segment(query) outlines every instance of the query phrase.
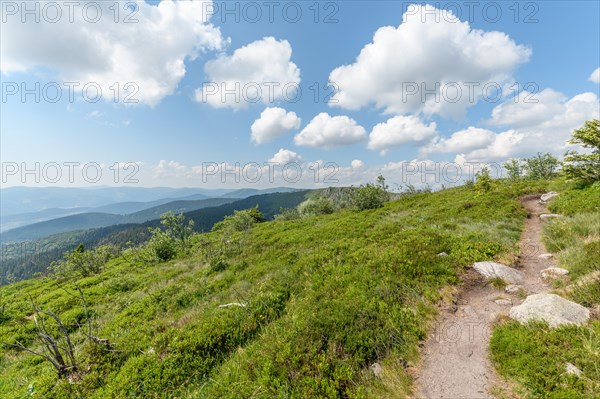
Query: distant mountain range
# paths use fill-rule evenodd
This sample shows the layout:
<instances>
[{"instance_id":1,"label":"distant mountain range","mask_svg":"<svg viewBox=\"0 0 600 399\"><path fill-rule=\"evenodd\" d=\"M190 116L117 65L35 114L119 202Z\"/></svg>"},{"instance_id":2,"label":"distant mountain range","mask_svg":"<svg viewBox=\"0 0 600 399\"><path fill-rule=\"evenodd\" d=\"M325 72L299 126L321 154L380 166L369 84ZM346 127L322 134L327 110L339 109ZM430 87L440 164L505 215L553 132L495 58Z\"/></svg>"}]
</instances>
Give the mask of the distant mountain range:
<instances>
[{"instance_id":1,"label":"distant mountain range","mask_svg":"<svg viewBox=\"0 0 600 399\"><path fill-rule=\"evenodd\" d=\"M30 278L34 273L43 271L54 261L60 259L65 251L72 251L80 242L89 248L97 245L108 244L123 246L128 243L139 244L149 238L149 228L159 226L161 221L157 218L141 223L114 224L103 227L65 232L33 240L14 243L0 243L1 256L0 271L0 285L7 283L6 277L10 274L19 279ZM201 232L210 230L214 224L236 211L249 208L257 205L267 219L271 219L283 208L294 208L315 192L310 190L287 190L289 191L258 195L236 200L225 198L216 198L197 201L206 205L211 201L228 201L219 206L211 206L184 212L186 219L195 221L195 230ZM111 222L110 218L114 217L119 218L123 216L111 215L107 217L101 213L87 213L58 219L46 224L38 223L36 227L26 226L23 230L16 229L1 235L12 234L17 235L34 234L35 229L47 232L51 229L64 224L72 228L78 223L82 224L100 221ZM170 205L166 204L146 210L128 215L129 220L148 217L153 214L160 216L167 207L178 207L181 212L188 207L198 206L192 201L174 201ZM127 219L117 219L122 222Z\"/></svg>"},{"instance_id":2,"label":"distant mountain range","mask_svg":"<svg viewBox=\"0 0 600 399\"><path fill-rule=\"evenodd\" d=\"M109 187L101 188L40 188L19 187L0 189L0 233L5 233L10 230L51 220L86 213L113 214L109 216L90 216L86 218L74 218L57 222L61 227L52 233L69 230L64 230L69 224L69 220L73 221L75 226L86 228L105 226L117 220L113 215L128 215L176 201L197 201L212 198L224 198L241 199L252 195L294 191L294 189L282 187L261 190L255 189L226 190L194 189L150 188L125 187L113 188ZM172 207L182 206L183 212L202 208L190 203L186 205L176 203ZM121 200L124 195L130 195L127 201L115 202L116 198ZM149 219L135 218L134 222L141 222ZM215 206L226 202L217 202L207 206ZM89 224L78 225L85 219ZM166 197L156 199L154 197L162 195ZM12 213L19 209L24 213ZM171 209L167 206L163 213ZM146 199L140 202L140 198Z\"/></svg>"},{"instance_id":3,"label":"distant mountain range","mask_svg":"<svg viewBox=\"0 0 600 399\"><path fill-rule=\"evenodd\" d=\"M217 206L235 201L235 199L227 198L208 198L208 199L184 201L182 200L170 202L126 215L97 212L89 212L66 216L28 225L0 233L0 242L17 242L37 239L56 234L78 230L84 230L114 225L138 223L142 223L154 219L158 219L162 214L170 211L174 213L184 213L204 208Z\"/></svg>"}]
</instances>

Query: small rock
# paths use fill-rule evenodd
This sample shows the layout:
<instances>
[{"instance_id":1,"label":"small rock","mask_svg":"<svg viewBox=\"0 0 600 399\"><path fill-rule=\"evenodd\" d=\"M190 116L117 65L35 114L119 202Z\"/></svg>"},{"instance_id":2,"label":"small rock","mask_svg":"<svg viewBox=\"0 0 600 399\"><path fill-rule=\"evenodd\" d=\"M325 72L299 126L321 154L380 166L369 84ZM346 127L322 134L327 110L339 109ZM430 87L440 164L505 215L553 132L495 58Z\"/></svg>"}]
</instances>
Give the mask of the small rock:
<instances>
[{"instance_id":1,"label":"small rock","mask_svg":"<svg viewBox=\"0 0 600 399\"><path fill-rule=\"evenodd\" d=\"M553 328L565 324L574 324L579 325L588 321L590 317L590 311L585 307L554 294L535 294L527 297L524 302L520 305L512 307L509 312L509 317L523 324L534 320L545 321Z\"/></svg>"},{"instance_id":2,"label":"small rock","mask_svg":"<svg viewBox=\"0 0 600 399\"><path fill-rule=\"evenodd\" d=\"M541 275L543 279L556 278L570 274L569 273L569 271L565 269L556 267L550 267L541 271Z\"/></svg>"},{"instance_id":3,"label":"small rock","mask_svg":"<svg viewBox=\"0 0 600 399\"><path fill-rule=\"evenodd\" d=\"M523 278L522 274L518 271L507 266L494 262L484 261L486 262L478 262L473 265L474 269L480 274L489 279L499 278L510 284L523 284Z\"/></svg>"},{"instance_id":4,"label":"small rock","mask_svg":"<svg viewBox=\"0 0 600 399\"><path fill-rule=\"evenodd\" d=\"M557 218L559 218L563 216L559 214L540 214L540 216L538 216L542 219Z\"/></svg>"},{"instance_id":5,"label":"small rock","mask_svg":"<svg viewBox=\"0 0 600 399\"><path fill-rule=\"evenodd\" d=\"M383 370L382 366L378 363L373 363L370 367L371 370L375 376L376 377L380 378L383 374Z\"/></svg>"},{"instance_id":6,"label":"small rock","mask_svg":"<svg viewBox=\"0 0 600 399\"><path fill-rule=\"evenodd\" d=\"M540 254L538 257L538 258L543 259L549 259L553 258L553 254L549 253L543 253L545 254Z\"/></svg>"},{"instance_id":7,"label":"small rock","mask_svg":"<svg viewBox=\"0 0 600 399\"><path fill-rule=\"evenodd\" d=\"M551 199L559 195L557 192L548 192L550 193L543 194L540 198L540 203L545 203Z\"/></svg>"},{"instance_id":8,"label":"small rock","mask_svg":"<svg viewBox=\"0 0 600 399\"><path fill-rule=\"evenodd\" d=\"M495 303L502 306L508 306L512 305L512 300L510 299L505 298L502 298L494 300Z\"/></svg>"},{"instance_id":9,"label":"small rock","mask_svg":"<svg viewBox=\"0 0 600 399\"><path fill-rule=\"evenodd\" d=\"M578 376L579 377L581 376L582 372L581 370L571 363L567 363L565 366L566 372L569 374L573 374Z\"/></svg>"},{"instance_id":10,"label":"small rock","mask_svg":"<svg viewBox=\"0 0 600 399\"><path fill-rule=\"evenodd\" d=\"M521 285L510 284L505 287L505 292L508 293L512 294L517 293L523 288Z\"/></svg>"},{"instance_id":11,"label":"small rock","mask_svg":"<svg viewBox=\"0 0 600 399\"><path fill-rule=\"evenodd\" d=\"M436 255L439 257L445 257L449 255L446 253L446 252L442 252Z\"/></svg>"}]
</instances>

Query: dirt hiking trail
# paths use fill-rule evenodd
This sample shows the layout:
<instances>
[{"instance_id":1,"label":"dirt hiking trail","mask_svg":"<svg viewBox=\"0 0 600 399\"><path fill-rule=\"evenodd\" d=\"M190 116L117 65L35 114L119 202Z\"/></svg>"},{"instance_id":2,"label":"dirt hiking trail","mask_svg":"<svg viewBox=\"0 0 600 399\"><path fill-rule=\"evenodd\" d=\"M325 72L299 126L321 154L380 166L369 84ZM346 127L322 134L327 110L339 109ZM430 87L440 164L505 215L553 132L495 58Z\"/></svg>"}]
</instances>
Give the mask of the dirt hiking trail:
<instances>
[{"instance_id":1,"label":"dirt hiking trail","mask_svg":"<svg viewBox=\"0 0 600 399\"><path fill-rule=\"evenodd\" d=\"M520 304L526 295L549 292L550 288L541 278L541 270L555 266L553 260L539 258L546 250L541 240L542 224L539 215L547 212L544 206L539 204L539 196L530 196L522 198L522 203L529 214L519 243L520 253L515 268L524 275L523 291L509 294L486 283L485 279L472 270L467 273L454 302L442 309L422 350L422 363L414 372L415 378L415 390L414 399L484 399L493 398L493 387L504 385L497 376L489 359L488 345L494 322L500 313L507 313L512 306Z\"/></svg>"}]
</instances>

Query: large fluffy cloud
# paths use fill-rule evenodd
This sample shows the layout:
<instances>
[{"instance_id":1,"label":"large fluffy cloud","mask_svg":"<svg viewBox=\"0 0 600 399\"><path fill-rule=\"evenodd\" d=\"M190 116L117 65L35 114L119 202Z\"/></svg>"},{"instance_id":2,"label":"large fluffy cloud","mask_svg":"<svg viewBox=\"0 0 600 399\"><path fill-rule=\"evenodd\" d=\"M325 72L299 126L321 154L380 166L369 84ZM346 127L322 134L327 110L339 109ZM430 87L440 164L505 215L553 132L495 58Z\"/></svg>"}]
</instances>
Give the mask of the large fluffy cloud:
<instances>
[{"instance_id":1,"label":"large fluffy cloud","mask_svg":"<svg viewBox=\"0 0 600 399\"><path fill-rule=\"evenodd\" d=\"M455 132L449 138L440 137L422 150L426 153L432 152L439 153L467 153L476 149L484 148L493 143L496 138L496 134L492 131L486 129L478 128L470 126L466 129Z\"/></svg>"},{"instance_id":2,"label":"large fluffy cloud","mask_svg":"<svg viewBox=\"0 0 600 399\"><path fill-rule=\"evenodd\" d=\"M403 17L403 22L397 27L389 26L378 28L371 43L364 47L353 64L341 66L331 72L329 79L339 89L334 97L339 107L355 110L373 103L388 113L401 114L419 112L457 117L463 116L466 108L474 103L483 95L493 96L493 89L483 91L486 84L497 84L501 86L508 81L515 67L529 59L530 51L527 47L517 44L505 33L494 31L486 32L470 28L469 22L460 22L447 11L439 10L430 5L411 5ZM436 90L439 96L425 94L427 90Z\"/></svg>"},{"instance_id":3,"label":"large fluffy cloud","mask_svg":"<svg viewBox=\"0 0 600 399\"><path fill-rule=\"evenodd\" d=\"M237 109L246 108L249 103L260 102L267 104L281 98L293 98L297 95L295 91L300 81L300 69L291 61L292 51L290 43L286 40L277 40L272 37L266 37L235 50L232 55L222 55L217 58L206 63L205 68L207 79L202 88L197 89L195 95L196 100L218 108L227 107Z\"/></svg>"},{"instance_id":4,"label":"large fluffy cloud","mask_svg":"<svg viewBox=\"0 0 600 399\"><path fill-rule=\"evenodd\" d=\"M428 125L424 124L417 116L412 115L410 116L396 116L383 123L376 124L373 129L369 137L368 149L380 151L383 155L391 148L401 146L405 144L414 143L416 144L431 140L436 137L436 123L433 122Z\"/></svg>"},{"instance_id":5,"label":"large fluffy cloud","mask_svg":"<svg viewBox=\"0 0 600 399\"><path fill-rule=\"evenodd\" d=\"M511 99L495 107L488 124L497 128L500 132L496 134L490 130L471 127L453 134L448 138L440 138L421 149L425 153L437 153L456 152L464 155L469 160L497 161L512 157L534 156L537 152L549 152L561 156L569 146L567 142L570 138L573 130L582 126L586 120L600 117L600 101L594 93L581 93L570 98L549 88L526 99L523 97L517 102Z\"/></svg>"},{"instance_id":6,"label":"large fluffy cloud","mask_svg":"<svg viewBox=\"0 0 600 399\"><path fill-rule=\"evenodd\" d=\"M308 125L298 134L294 138L294 144L301 146L332 148L353 144L366 139L366 132L364 128L356 123L356 121L346 116L331 116L327 113L320 113L312 119Z\"/></svg>"},{"instance_id":7,"label":"large fluffy cloud","mask_svg":"<svg viewBox=\"0 0 600 399\"><path fill-rule=\"evenodd\" d=\"M255 120L251 127L251 139L258 144L266 143L275 139L287 132L293 129L297 129L300 127L301 119L293 112L287 112L285 109L277 107L270 108L266 108L261 114L259 119Z\"/></svg>"},{"instance_id":8,"label":"large fluffy cloud","mask_svg":"<svg viewBox=\"0 0 600 399\"><path fill-rule=\"evenodd\" d=\"M48 22L55 18L56 12L46 7L45 2L27 3L14 3L17 7L38 8L44 17L37 23L32 15L28 16L25 23L21 23L21 13L3 15L1 42L1 71L7 73L29 71L39 67L52 69L64 82L78 82L82 86L92 81L101 87L104 99L113 100L115 83L119 83L121 93L118 99L125 103L125 85L131 81L135 86L129 86L131 95L129 99L152 105L174 92L186 72L185 61L195 59L201 50L222 49L227 41L223 39L220 30L209 22L210 16L206 12L208 1L162 1L157 5L151 5L145 2L136 2L137 10L125 9L125 3L101 2L72 2L74 22L70 22L70 9L61 2L56 3L61 14L56 23ZM119 8L118 22L115 22L115 3ZM126 18L133 18L138 22L127 23Z\"/></svg>"}]
</instances>

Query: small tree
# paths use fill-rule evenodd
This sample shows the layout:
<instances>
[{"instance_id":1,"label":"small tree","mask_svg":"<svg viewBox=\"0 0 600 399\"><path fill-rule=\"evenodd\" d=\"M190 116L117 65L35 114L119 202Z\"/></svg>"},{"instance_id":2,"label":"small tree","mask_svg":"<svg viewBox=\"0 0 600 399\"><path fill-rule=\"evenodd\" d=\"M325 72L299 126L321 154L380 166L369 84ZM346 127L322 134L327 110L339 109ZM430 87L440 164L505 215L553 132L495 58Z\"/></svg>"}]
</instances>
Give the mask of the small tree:
<instances>
[{"instance_id":1,"label":"small tree","mask_svg":"<svg viewBox=\"0 0 600 399\"><path fill-rule=\"evenodd\" d=\"M560 164L557 158L549 153L541 154L543 153L538 153L535 157L524 159L525 163L524 168L528 178L533 179L548 179L554 176L557 168Z\"/></svg>"},{"instance_id":2,"label":"small tree","mask_svg":"<svg viewBox=\"0 0 600 399\"><path fill-rule=\"evenodd\" d=\"M578 144L585 148L593 149L590 154L580 154L575 151L568 151L565 155L563 169L567 177L587 184L600 181L600 121L596 119L585 121L584 126L574 131L569 144Z\"/></svg>"},{"instance_id":3,"label":"small tree","mask_svg":"<svg viewBox=\"0 0 600 399\"><path fill-rule=\"evenodd\" d=\"M188 249L190 240L194 233L193 228L195 223L190 220L186 225L185 220L185 216L181 214L174 215L171 211L161 215L161 224L164 229L158 228L150 229L151 237L147 244L147 248L150 252L151 257L163 261L167 261L176 257L179 251L184 251Z\"/></svg>"},{"instance_id":4,"label":"small tree","mask_svg":"<svg viewBox=\"0 0 600 399\"><path fill-rule=\"evenodd\" d=\"M368 183L353 190L351 200L353 207L359 210L374 209L382 207L385 201L389 201L391 197L386 184L385 179L382 175L379 175L376 180L375 184Z\"/></svg>"},{"instance_id":5,"label":"small tree","mask_svg":"<svg viewBox=\"0 0 600 399\"><path fill-rule=\"evenodd\" d=\"M490 190L492 186L492 179L490 174L490 170L486 166L480 171L475 174L476 180L474 184L474 188L479 195Z\"/></svg>"},{"instance_id":6,"label":"small tree","mask_svg":"<svg viewBox=\"0 0 600 399\"><path fill-rule=\"evenodd\" d=\"M190 220L186 225L185 220L185 216L181 213L176 215L171 212L166 213L161 215L161 224L166 228L165 232L174 240L178 242L180 245L184 246L188 244L190 239L194 233L193 226L194 228L194 221Z\"/></svg>"},{"instance_id":7,"label":"small tree","mask_svg":"<svg viewBox=\"0 0 600 399\"><path fill-rule=\"evenodd\" d=\"M523 177L524 169L523 160L513 158L503 164L503 166L507 172L509 180L515 181L519 180Z\"/></svg>"}]
</instances>

